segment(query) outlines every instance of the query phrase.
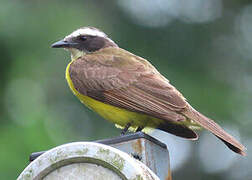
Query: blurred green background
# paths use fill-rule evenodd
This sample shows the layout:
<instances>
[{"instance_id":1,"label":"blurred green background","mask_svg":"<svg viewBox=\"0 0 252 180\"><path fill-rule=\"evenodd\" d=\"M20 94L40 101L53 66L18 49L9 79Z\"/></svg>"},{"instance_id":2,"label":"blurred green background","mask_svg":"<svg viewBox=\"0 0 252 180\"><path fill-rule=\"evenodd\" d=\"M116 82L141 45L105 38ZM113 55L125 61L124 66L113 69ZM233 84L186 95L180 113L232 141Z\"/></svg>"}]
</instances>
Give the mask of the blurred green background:
<instances>
[{"instance_id":1,"label":"blurred green background","mask_svg":"<svg viewBox=\"0 0 252 180\"><path fill-rule=\"evenodd\" d=\"M46 150L61 144L74 141L86 141L118 136L120 131L81 104L71 93L64 78L65 68L70 59L70 54L62 50L51 49L49 45L82 26L93 26L101 29L105 32L121 47L147 59L180 90L192 105L200 111L218 122L229 132L239 139L248 149L248 157L241 157L228 150L224 145L208 132L201 133L200 141L195 142L187 141L177 137L154 131L152 135L166 142L170 151L173 179L195 179L235 180L239 179L248 180L252 178L252 140L251 122L252 106L252 1L222 0L137 0L98 1L38 0L0 0L0 52L1 56L0 65L0 160L0 179L15 179L28 164L28 157L31 152Z\"/></svg>"}]
</instances>

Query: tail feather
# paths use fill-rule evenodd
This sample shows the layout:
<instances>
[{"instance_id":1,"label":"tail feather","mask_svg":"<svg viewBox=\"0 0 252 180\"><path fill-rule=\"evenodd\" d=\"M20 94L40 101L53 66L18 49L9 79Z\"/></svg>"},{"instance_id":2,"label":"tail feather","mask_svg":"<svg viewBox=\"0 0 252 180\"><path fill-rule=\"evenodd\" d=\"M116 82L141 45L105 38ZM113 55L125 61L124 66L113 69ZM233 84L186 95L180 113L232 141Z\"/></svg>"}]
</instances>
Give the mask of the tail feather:
<instances>
[{"instance_id":1,"label":"tail feather","mask_svg":"<svg viewBox=\"0 0 252 180\"><path fill-rule=\"evenodd\" d=\"M246 148L233 137L223 130L217 123L198 112L189 105L188 106L187 110L183 112L183 114L200 125L204 128L208 130L221 140L233 151L244 156L247 154L245 152Z\"/></svg>"},{"instance_id":2,"label":"tail feather","mask_svg":"<svg viewBox=\"0 0 252 180\"><path fill-rule=\"evenodd\" d=\"M158 129L172 134L180 137L186 138L191 140L195 140L199 138L198 137L197 133L183 125L177 124L167 122L163 124L161 124L156 128Z\"/></svg>"}]
</instances>

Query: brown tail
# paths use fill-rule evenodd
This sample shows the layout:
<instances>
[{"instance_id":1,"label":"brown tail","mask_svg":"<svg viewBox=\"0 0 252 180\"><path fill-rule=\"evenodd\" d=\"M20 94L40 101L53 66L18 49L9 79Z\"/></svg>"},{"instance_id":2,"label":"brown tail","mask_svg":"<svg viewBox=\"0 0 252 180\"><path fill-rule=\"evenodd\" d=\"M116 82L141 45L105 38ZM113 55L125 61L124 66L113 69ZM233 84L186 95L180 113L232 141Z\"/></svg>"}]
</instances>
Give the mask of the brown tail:
<instances>
[{"instance_id":1,"label":"brown tail","mask_svg":"<svg viewBox=\"0 0 252 180\"><path fill-rule=\"evenodd\" d=\"M233 137L223 130L217 123L198 112L194 109L188 104L188 108L187 109L183 114L200 125L204 128L208 130L225 143L231 150L244 156L247 154L245 152L246 148Z\"/></svg>"}]
</instances>

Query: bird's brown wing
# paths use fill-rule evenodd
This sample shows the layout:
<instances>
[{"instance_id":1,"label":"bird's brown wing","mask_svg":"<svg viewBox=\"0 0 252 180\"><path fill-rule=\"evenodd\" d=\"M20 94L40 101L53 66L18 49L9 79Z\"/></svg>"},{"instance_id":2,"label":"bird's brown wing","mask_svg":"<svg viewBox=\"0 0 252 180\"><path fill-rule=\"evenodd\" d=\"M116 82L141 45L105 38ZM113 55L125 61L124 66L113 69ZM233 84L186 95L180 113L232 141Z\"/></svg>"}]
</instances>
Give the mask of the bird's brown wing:
<instances>
[{"instance_id":1,"label":"bird's brown wing","mask_svg":"<svg viewBox=\"0 0 252 180\"><path fill-rule=\"evenodd\" d=\"M102 102L132 111L146 114L151 116L170 121L183 121L187 118L177 112L181 111L186 106L186 102L182 95L163 77L156 71L156 69L145 60L137 56L135 56L129 53L127 57L123 55L97 54L87 55L73 62L69 69L71 79L76 89L82 94L86 95Z\"/></svg>"},{"instance_id":2,"label":"bird's brown wing","mask_svg":"<svg viewBox=\"0 0 252 180\"><path fill-rule=\"evenodd\" d=\"M185 121L187 118L179 113L186 105L185 98L162 76L158 72L150 63L145 60L126 51L120 49L121 52L117 55L118 51L109 53L97 53L89 55L86 55L74 61L70 66L69 71L71 79L77 91L84 95L86 95L102 102L131 111L141 113L164 120L164 124L161 124L158 128L162 130L184 138L193 139L199 138L195 132L182 124L178 124L177 122ZM108 47L107 50L111 50Z\"/></svg>"}]
</instances>

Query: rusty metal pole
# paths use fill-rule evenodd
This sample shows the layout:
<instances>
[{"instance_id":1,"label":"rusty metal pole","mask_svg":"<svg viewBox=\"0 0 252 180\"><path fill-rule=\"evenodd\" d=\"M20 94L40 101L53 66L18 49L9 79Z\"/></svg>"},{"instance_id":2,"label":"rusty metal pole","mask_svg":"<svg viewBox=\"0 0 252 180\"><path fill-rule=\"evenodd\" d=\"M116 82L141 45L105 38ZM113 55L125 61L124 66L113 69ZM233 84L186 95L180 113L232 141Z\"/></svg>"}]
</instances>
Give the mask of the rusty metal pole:
<instances>
[{"instance_id":1,"label":"rusty metal pole","mask_svg":"<svg viewBox=\"0 0 252 180\"><path fill-rule=\"evenodd\" d=\"M171 175L170 164L169 153L166 145L158 140L142 132L138 132L136 133L130 134L115 138L97 141L98 142L100 143L109 145L127 153L144 163L148 167L162 180L172 180Z\"/></svg>"}]
</instances>

